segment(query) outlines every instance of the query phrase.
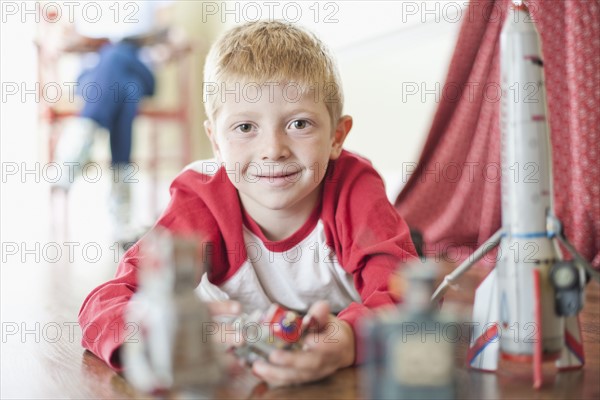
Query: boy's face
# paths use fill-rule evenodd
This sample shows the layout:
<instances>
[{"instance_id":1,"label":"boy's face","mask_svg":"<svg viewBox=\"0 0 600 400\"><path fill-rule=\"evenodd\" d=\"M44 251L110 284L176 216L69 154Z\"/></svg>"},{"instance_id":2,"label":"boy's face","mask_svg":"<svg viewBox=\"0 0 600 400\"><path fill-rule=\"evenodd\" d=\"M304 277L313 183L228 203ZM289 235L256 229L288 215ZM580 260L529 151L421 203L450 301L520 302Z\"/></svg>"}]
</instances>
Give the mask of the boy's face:
<instances>
[{"instance_id":1,"label":"boy's face","mask_svg":"<svg viewBox=\"0 0 600 400\"><path fill-rule=\"evenodd\" d=\"M342 117L336 126L332 127L330 115L324 103L316 100L313 92L302 95L295 85L241 85L239 93L227 95L225 102L221 104L213 120L205 122L205 128L210 139L215 156L225 164L229 178L238 191L243 205L250 214L258 213L263 214L275 210L293 213L305 213L307 209L313 209L318 199L320 184L325 176L328 160L339 158L344 140L352 125L351 117Z\"/></svg>"}]
</instances>

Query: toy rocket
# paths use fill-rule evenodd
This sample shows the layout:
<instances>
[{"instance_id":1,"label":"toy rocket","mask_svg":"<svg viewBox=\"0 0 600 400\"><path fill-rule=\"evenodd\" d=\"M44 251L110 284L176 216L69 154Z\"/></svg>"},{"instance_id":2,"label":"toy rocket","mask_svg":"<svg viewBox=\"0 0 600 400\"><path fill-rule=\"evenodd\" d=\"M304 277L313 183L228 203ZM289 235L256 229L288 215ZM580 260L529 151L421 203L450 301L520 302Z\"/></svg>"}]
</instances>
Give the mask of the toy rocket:
<instances>
[{"instance_id":1,"label":"toy rocket","mask_svg":"<svg viewBox=\"0 0 600 400\"><path fill-rule=\"evenodd\" d=\"M584 363L582 339L577 314L583 306L583 290L586 280L585 271L598 280L598 275L564 237L560 222L553 213L553 202L550 135L547 118L543 68L539 36L526 6L521 4L512 6L500 36L500 51L502 99L501 105L502 227L470 257L446 278L431 299L436 302L451 283L492 249L499 245L496 267L477 288L473 312L474 326L467 360L472 368L493 371L497 369L499 354L506 360L533 363L534 387L539 388L542 383L541 362L554 360L559 369L580 368ZM573 257L575 261L565 261L557 243L561 242Z\"/></svg>"}]
</instances>

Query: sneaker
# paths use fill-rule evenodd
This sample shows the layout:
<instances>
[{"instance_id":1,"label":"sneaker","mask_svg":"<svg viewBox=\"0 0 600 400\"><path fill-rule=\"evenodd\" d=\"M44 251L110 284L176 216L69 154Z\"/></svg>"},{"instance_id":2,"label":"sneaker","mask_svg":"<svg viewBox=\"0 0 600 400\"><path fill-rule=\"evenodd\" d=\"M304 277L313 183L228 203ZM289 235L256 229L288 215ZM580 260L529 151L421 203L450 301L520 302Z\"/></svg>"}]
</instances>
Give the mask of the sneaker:
<instances>
[{"instance_id":1,"label":"sneaker","mask_svg":"<svg viewBox=\"0 0 600 400\"><path fill-rule=\"evenodd\" d=\"M137 239L141 235L132 222L131 197L131 183L126 181L128 164L116 164L114 168L109 204L109 209L111 217L113 240L119 243L122 247L126 247Z\"/></svg>"}]
</instances>

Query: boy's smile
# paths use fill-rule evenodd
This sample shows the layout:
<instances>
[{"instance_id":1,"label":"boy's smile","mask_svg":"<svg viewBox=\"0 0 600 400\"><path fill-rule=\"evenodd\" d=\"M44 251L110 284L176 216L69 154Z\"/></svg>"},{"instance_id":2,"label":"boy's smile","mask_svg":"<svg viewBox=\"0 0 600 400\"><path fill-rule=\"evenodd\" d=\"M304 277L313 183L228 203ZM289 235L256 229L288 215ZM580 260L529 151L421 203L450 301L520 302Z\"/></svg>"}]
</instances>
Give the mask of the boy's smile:
<instances>
[{"instance_id":1,"label":"boy's smile","mask_svg":"<svg viewBox=\"0 0 600 400\"><path fill-rule=\"evenodd\" d=\"M219 161L224 163L229 177L238 191L243 207L269 236L269 221L285 222L288 226L299 228L306 220L316 205L320 192L320 184L324 178L329 160L339 157L343 142L351 126L351 117L342 117L336 127L332 129L331 117L325 104L312 91L302 95L297 86L289 84L271 86L253 86L254 92L247 90L227 98L219 108L212 122L206 121L205 126L215 154ZM283 239L273 232L271 240Z\"/></svg>"}]
</instances>

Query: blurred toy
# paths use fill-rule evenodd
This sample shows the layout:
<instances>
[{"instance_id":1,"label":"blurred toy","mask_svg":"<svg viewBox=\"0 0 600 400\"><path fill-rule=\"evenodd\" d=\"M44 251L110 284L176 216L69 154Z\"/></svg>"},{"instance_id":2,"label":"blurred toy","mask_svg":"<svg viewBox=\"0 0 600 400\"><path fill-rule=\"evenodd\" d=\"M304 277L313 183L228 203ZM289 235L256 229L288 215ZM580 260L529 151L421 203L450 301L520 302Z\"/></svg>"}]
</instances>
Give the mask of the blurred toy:
<instances>
[{"instance_id":1,"label":"blurred toy","mask_svg":"<svg viewBox=\"0 0 600 400\"><path fill-rule=\"evenodd\" d=\"M139 287L137 293L131 298L127 313L127 320L139 330L138 336L125 341L122 352L125 376L136 389L146 392L154 392L163 390L210 391L212 386L220 381L222 373L222 363L216 351L216 345L206 339L203 330L211 321L206 305L197 296L194 291L195 283L204 271L200 266L201 255L196 240L174 237L165 230L153 234L143 239L141 251L143 255L139 272Z\"/></svg>"},{"instance_id":2,"label":"blurred toy","mask_svg":"<svg viewBox=\"0 0 600 400\"><path fill-rule=\"evenodd\" d=\"M313 318L309 315L302 316L294 311L287 310L279 305L273 303L268 310L263 314L259 313L255 313L250 316L243 316L237 320L234 324L237 328L243 330L244 343L234 348L234 353L250 365L251 365L258 359L268 360L269 355L272 351L277 349L292 350L300 350L302 347L302 339L306 333L315 323Z\"/></svg>"},{"instance_id":3,"label":"blurred toy","mask_svg":"<svg viewBox=\"0 0 600 400\"><path fill-rule=\"evenodd\" d=\"M545 89L540 38L525 4L514 4L505 22L500 38L500 55L502 96L501 109L502 172L502 227L471 256L445 279L431 299L436 303L450 285L488 252L499 245L498 260L495 268L476 290L473 318L475 324L467 360L472 368L493 371L497 370L499 355L508 360L533 363L534 387L539 388L542 383L542 361L555 360L559 369L580 368L584 362L582 338L577 316L583 305L586 272L597 280L599 274L577 252L564 236L561 223L553 212L552 170L550 136L546 113ZM572 254L574 261L565 261L558 244L560 243ZM525 176L514 175L521 167L529 172Z\"/></svg>"},{"instance_id":4,"label":"blurred toy","mask_svg":"<svg viewBox=\"0 0 600 400\"><path fill-rule=\"evenodd\" d=\"M383 311L373 318L365 320L361 333L365 358L365 370L363 380L366 398L385 399L450 399L455 397L455 345L460 337L460 327L451 316L439 313L437 305L430 304L430 297L433 292L437 269L431 262L422 263L418 261L405 267L403 273L406 282L404 292L404 303L399 307Z\"/></svg>"}]
</instances>

